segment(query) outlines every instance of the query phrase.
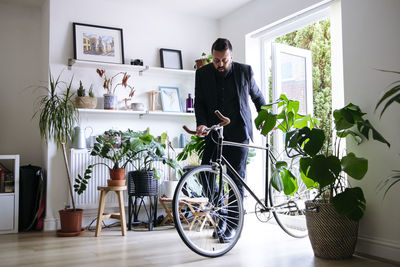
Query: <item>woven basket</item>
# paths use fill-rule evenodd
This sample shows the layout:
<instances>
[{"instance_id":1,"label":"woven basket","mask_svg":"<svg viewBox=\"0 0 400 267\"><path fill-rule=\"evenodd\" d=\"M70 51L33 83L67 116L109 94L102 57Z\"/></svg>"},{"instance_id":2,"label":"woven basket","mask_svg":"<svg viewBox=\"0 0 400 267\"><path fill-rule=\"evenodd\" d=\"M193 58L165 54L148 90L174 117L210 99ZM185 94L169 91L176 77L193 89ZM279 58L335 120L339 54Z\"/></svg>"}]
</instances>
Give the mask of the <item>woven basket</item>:
<instances>
[{"instance_id":1,"label":"woven basket","mask_svg":"<svg viewBox=\"0 0 400 267\"><path fill-rule=\"evenodd\" d=\"M321 258L338 260L352 257L356 246L358 231L358 221L353 221L343 216L339 216L331 203L324 203L317 201L305 201L306 209L306 219L310 241L314 252L314 255Z\"/></svg>"},{"instance_id":2,"label":"woven basket","mask_svg":"<svg viewBox=\"0 0 400 267\"><path fill-rule=\"evenodd\" d=\"M76 107L79 108L91 109L95 109L97 105L97 98L86 96L82 96L84 97L76 97L75 99Z\"/></svg>"},{"instance_id":3,"label":"woven basket","mask_svg":"<svg viewBox=\"0 0 400 267\"><path fill-rule=\"evenodd\" d=\"M154 179L154 172L152 171L132 171L128 173L128 193L129 195L140 196L154 196L158 195L158 180Z\"/></svg>"}]
</instances>

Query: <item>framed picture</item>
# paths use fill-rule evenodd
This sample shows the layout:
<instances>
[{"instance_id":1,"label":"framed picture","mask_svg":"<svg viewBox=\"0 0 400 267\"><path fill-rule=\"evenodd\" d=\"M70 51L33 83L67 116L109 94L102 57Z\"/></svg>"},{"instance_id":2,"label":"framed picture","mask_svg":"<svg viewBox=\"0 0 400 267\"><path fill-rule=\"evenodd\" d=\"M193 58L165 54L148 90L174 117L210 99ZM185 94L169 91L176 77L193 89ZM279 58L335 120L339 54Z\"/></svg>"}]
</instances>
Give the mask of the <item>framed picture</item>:
<instances>
[{"instance_id":1,"label":"framed picture","mask_svg":"<svg viewBox=\"0 0 400 267\"><path fill-rule=\"evenodd\" d=\"M74 58L77 60L82 60L102 62L124 64L123 34L122 29L95 25L77 23L73 23L74 54Z\"/></svg>"},{"instance_id":2,"label":"framed picture","mask_svg":"<svg viewBox=\"0 0 400 267\"><path fill-rule=\"evenodd\" d=\"M159 88L161 93L160 94L162 106L162 110L165 112L182 112L182 109L180 100L179 89L175 87L164 87L160 86Z\"/></svg>"},{"instance_id":3,"label":"framed picture","mask_svg":"<svg viewBox=\"0 0 400 267\"><path fill-rule=\"evenodd\" d=\"M180 50L176 50L161 48L160 51L160 55L161 67L165 68L176 69L183 69L182 62L182 57L181 52Z\"/></svg>"}]
</instances>

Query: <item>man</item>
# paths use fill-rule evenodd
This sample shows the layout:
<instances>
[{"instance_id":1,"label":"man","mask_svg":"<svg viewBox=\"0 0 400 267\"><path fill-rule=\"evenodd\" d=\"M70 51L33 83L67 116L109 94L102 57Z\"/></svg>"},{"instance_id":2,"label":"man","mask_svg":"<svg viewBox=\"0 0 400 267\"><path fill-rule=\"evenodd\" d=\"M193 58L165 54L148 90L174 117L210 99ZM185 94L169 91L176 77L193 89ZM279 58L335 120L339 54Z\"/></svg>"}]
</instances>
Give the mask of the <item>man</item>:
<instances>
[{"instance_id":1,"label":"man","mask_svg":"<svg viewBox=\"0 0 400 267\"><path fill-rule=\"evenodd\" d=\"M213 58L213 62L201 68L196 71L195 88L195 111L197 127L196 129L197 135L202 136L207 135L204 130L209 127L220 122L214 111L219 110L222 114L230 119L231 123L224 128L224 140L248 144L249 140L253 138L252 127L252 121L249 103L249 96L259 112L262 105L266 104L265 100L261 92L257 86L253 77L253 72L250 66L232 61L232 46L229 40L220 38L213 43L211 50ZM245 177L248 148L244 148L229 146L224 146L223 151L223 155L231 164L241 177ZM231 225L225 225L225 222L219 222L219 231L213 236L218 236L221 242L228 242L235 235L235 223L231 221ZM206 136L206 145L202 160L202 164L209 164L210 161L215 159L216 146L211 137ZM243 186L237 185L240 191L243 199ZM228 175L233 176L229 171Z\"/></svg>"}]
</instances>

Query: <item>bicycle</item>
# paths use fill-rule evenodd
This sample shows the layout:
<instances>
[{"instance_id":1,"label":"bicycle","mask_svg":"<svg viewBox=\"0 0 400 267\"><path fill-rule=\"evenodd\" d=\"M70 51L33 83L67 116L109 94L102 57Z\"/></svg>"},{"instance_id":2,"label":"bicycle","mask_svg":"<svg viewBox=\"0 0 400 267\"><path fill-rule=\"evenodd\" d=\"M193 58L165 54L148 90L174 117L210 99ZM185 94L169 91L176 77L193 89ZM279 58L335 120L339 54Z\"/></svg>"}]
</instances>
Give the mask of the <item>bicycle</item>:
<instances>
[{"instance_id":1,"label":"bicycle","mask_svg":"<svg viewBox=\"0 0 400 267\"><path fill-rule=\"evenodd\" d=\"M230 123L230 119L225 117L217 110L216 114L222 122L207 129L209 133L215 130L218 134L217 145L217 159L209 165L202 165L191 168L182 176L175 190L172 206L175 226L183 242L193 251L200 255L208 257L217 257L223 255L232 249L239 239L243 226L245 211L243 207L243 200L236 184L241 184L256 201L255 210L256 217L263 222L271 221L273 215L277 224L289 235L299 238L307 236L307 230L304 212L304 201L310 199L310 193L300 179L298 179L299 191L293 196L287 196L275 190L268 181L268 157L273 162L277 161L267 143L266 147L237 143L223 140L223 127ZM256 195L222 155L222 150L225 145L261 149L267 151L265 198L259 199ZM236 233L230 242L221 242L216 234L223 221L228 222L227 227L235 228ZM223 165L233 173L235 177L230 177L223 169ZM197 133L190 130L184 125L185 130L192 135Z\"/></svg>"}]
</instances>

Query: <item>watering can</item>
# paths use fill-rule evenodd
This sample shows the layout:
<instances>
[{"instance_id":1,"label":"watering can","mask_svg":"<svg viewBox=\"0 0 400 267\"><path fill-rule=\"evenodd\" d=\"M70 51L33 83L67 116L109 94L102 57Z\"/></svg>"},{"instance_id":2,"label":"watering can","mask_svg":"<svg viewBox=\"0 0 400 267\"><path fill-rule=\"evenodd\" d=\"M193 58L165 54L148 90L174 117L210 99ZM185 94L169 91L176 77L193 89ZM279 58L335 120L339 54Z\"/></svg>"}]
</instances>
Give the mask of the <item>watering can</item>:
<instances>
[{"instance_id":1,"label":"watering can","mask_svg":"<svg viewBox=\"0 0 400 267\"><path fill-rule=\"evenodd\" d=\"M92 134L93 130L91 127L87 127L83 129L82 129L78 126L77 125L74 129L72 139L72 146L73 148L82 149L87 148L86 141L86 131L89 130L91 131L89 135L89 136Z\"/></svg>"}]
</instances>

